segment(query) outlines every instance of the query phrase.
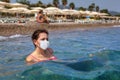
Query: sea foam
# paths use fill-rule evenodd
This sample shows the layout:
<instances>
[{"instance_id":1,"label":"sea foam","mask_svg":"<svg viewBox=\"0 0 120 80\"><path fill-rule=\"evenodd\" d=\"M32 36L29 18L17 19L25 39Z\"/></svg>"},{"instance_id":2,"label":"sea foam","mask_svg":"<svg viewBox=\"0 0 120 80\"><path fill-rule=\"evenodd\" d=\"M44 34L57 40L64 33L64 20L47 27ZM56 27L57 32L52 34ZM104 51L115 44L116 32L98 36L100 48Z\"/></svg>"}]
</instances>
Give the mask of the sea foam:
<instances>
[{"instance_id":1,"label":"sea foam","mask_svg":"<svg viewBox=\"0 0 120 80\"><path fill-rule=\"evenodd\" d=\"M112 27L120 27L120 25L115 25Z\"/></svg>"},{"instance_id":2,"label":"sea foam","mask_svg":"<svg viewBox=\"0 0 120 80\"><path fill-rule=\"evenodd\" d=\"M0 36L0 42L1 40L5 40L9 37Z\"/></svg>"},{"instance_id":3,"label":"sea foam","mask_svg":"<svg viewBox=\"0 0 120 80\"><path fill-rule=\"evenodd\" d=\"M23 37L27 36L27 35L15 34L16 35L6 36L8 37L4 36L0 36L0 41L3 41L4 40L16 38Z\"/></svg>"}]
</instances>

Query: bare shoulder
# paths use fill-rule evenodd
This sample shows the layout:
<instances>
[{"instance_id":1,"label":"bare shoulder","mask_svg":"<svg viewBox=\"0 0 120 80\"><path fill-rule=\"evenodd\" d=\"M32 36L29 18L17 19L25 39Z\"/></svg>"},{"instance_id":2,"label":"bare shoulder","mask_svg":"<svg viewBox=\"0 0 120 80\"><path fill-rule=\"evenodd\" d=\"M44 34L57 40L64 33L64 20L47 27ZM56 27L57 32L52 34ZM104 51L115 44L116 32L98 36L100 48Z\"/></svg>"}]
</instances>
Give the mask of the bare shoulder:
<instances>
[{"instance_id":1,"label":"bare shoulder","mask_svg":"<svg viewBox=\"0 0 120 80\"><path fill-rule=\"evenodd\" d=\"M31 56L29 54L26 58L26 63L27 65L31 65L35 63Z\"/></svg>"},{"instance_id":2,"label":"bare shoulder","mask_svg":"<svg viewBox=\"0 0 120 80\"><path fill-rule=\"evenodd\" d=\"M29 54L26 58L26 62L31 62L32 60L31 56Z\"/></svg>"}]
</instances>

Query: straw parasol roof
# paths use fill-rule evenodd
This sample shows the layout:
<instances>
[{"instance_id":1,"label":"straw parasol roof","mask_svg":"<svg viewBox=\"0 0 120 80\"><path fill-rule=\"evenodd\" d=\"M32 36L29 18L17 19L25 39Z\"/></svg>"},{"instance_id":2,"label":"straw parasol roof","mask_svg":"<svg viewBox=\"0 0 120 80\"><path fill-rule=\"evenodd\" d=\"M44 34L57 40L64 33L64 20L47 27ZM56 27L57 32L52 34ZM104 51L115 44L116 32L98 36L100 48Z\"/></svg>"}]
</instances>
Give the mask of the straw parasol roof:
<instances>
[{"instance_id":1,"label":"straw parasol roof","mask_svg":"<svg viewBox=\"0 0 120 80\"><path fill-rule=\"evenodd\" d=\"M31 14L32 13L31 10L27 10L22 13L28 14Z\"/></svg>"},{"instance_id":2,"label":"straw parasol roof","mask_svg":"<svg viewBox=\"0 0 120 80\"><path fill-rule=\"evenodd\" d=\"M9 13L9 10L7 9L4 9L0 10L0 11L5 13Z\"/></svg>"},{"instance_id":3,"label":"straw parasol roof","mask_svg":"<svg viewBox=\"0 0 120 80\"><path fill-rule=\"evenodd\" d=\"M100 16L107 16L109 14L105 13L99 13Z\"/></svg>"},{"instance_id":4,"label":"straw parasol roof","mask_svg":"<svg viewBox=\"0 0 120 80\"><path fill-rule=\"evenodd\" d=\"M80 14L91 16L102 16L109 15L107 13L103 13L92 11L80 11L79 10Z\"/></svg>"},{"instance_id":5,"label":"straw parasol roof","mask_svg":"<svg viewBox=\"0 0 120 80\"><path fill-rule=\"evenodd\" d=\"M120 17L112 16L101 16L101 18L105 18L112 19L118 19Z\"/></svg>"},{"instance_id":6,"label":"straw parasol roof","mask_svg":"<svg viewBox=\"0 0 120 80\"><path fill-rule=\"evenodd\" d=\"M67 9L63 9L62 12L64 15L79 15L81 13L79 11L75 10Z\"/></svg>"},{"instance_id":7,"label":"straw parasol roof","mask_svg":"<svg viewBox=\"0 0 120 80\"><path fill-rule=\"evenodd\" d=\"M27 8L17 7L18 8L13 8L9 9L10 13L25 13L23 12L27 11L29 10Z\"/></svg>"},{"instance_id":8,"label":"straw parasol roof","mask_svg":"<svg viewBox=\"0 0 120 80\"><path fill-rule=\"evenodd\" d=\"M48 10L58 10L60 8L54 7L49 7L44 9Z\"/></svg>"},{"instance_id":9,"label":"straw parasol roof","mask_svg":"<svg viewBox=\"0 0 120 80\"><path fill-rule=\"evenodd\" d=\"M12 3L8 6L15 7L22 7L27 8L28 6L29 5L25 5L20 3Z\"/></svg>"},{"instance_id":10,"label":"straw parasol roof","mask_svg":"<svg viewBox=\"0 0 120 80\"><path fill-rule=\"evenodd\" d=\"M0 6L0 10L5 9L5 8Z\"/></svg>"},{"instance_id":11,"label":"straw parasol roof","mask_svg":"<svg viewBox=\"0 0 120 80\"><path fill-rule=\"evenodd\" d=\"M40 11L38 10L30 10L32 14L33 13L38 13Z\"/></svg>"},{"instance_id":12,"label":"straw parasol roof","mask_svg":"<svg viewBox=\"0 0 120 80\"><path fill-rule=\"evenodd\" d=\"M48 14L49 15L61 14L61 12L62 14L61 9L54 7L49 7L45 9L44 8L43 12Z\"/></svg>"},{"instance_id":13,"label":"straw parasol roof","mask_svg":"<svg viewBox=\"0 0 120 80\"><path fill-rule=\"evenodd\" d=\"M43 8L41 7L31 7L32 10L43 10Z\"/></svg>"},{"instance_id":14,"label":"straw parasol roof","mask_svg":"<svg viewBox=\"0 0 120 80\"><path fill-rule=\"evenodd\" d=\"M62 12L62 14L67 15L69 15L71 13L69 9L63 9Z\"/></svg>"},{"instance_id":15,"label":"straw parasol roof","mask_svg":"<svg viewBox=\"0 0 120 80\"><path fill-rule=\"evenodd\" d=\"M85 14L90 15L91 13L91 11L85 11Z\"/></svg>"},{"instance_id":16,"label":"straw parasol roof","mask_svg":"<svg viewBox=\"0 0 120 80\"><path fill-rule=\"evenodd\" d=\"M97 14L96 12L88 11L82 11L84 12L80 11L79 12L85 16L93 16Z\"/></svg>"},{"instance_id":17,"label":"straw parasol roof","mask_svg":"<svg viewBox=\"0 0 120 80\"><path fill-rule=\"evenodd\" d=\"M98 12L93 11L88 14L90 16L99 16L101 14Z\"/></svg>"},{"instance_id":18,"label":"straw parasol roof","mask_svg":"<svg viewBox=\"0 0 120 80\"><path fill-rule=\"evenodd\" d=\"M0 7L0 12L9 12L8 9L4 8L5 7Z\"/></svg>"},{"instance_id":19,"label":"straw parasol roof","mask_svg":"<svg viewBox=\"0 0 120 80\"><path fill-rule=\"evenodd\" d=\"M76 10L70 10L72 11L72 15L80 15L80 12Z\"/></svg>"},{"instance_id":20,"label":"straw parasol roof","mask_svg":"<svg viewBox=\"0 0 120 80\"><path fill-rule=\"evenodd\" d=\"M4 5L0 5L0 7L4 7Z\"/></svg>"},{"instance_id":21,"label":"straw parasol roof","mask_svg":"<svg viewBox=\"0 0 120 80\"><path fill-rule=\"evenodd\" d=\"M3 6L8 5L10 4L5 2L0 1L0 5L5 5Z\"/></svg>"},{"instance_id":22,"label":"straw parasol roof","mask_svg":"<svg viewBox=\"0 0 120 80\"><path fill-rule=\"evenodd\" d=\"M20 13L22 12L16 9L9 9L9 13Z\"/></svg>"},{"instance_id":23,"label":"straw parasol roof","mask_svg":"<svg viewBox=\"0 0 120 80\"><path fill-rule=\"evenodd\" d=\"M79 14L86 14L86 12L84 11L80 11L82 10L78 11L81 13Z\"/></svg>"}]
</instances>

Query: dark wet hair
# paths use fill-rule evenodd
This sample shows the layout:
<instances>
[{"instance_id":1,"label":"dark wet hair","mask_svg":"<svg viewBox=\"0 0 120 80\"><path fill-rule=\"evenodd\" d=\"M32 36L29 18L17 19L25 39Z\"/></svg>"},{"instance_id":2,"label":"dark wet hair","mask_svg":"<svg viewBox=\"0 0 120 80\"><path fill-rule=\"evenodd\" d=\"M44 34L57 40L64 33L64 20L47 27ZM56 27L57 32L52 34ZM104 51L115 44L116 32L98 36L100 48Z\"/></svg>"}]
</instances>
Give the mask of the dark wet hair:
<instances>
[{"instance_id":1,"label":"dark wet hair","mask_svg":"<svg viewBox=\"0 0 120 80\"><path fill-rule=\"evenodd\" d=\"M40 10L39 12L40 14L43 13L43 10Z\"/></svg>"},{"instance_id":2,"label":"dark wet hair","mask_svg":"<svg viewBox=\"0 0 120 80\"><path fill-rule=\"evenodd\" d=\"M45 34L49 35L48 31L45 29L38 29L34 31L34 34L33 32L31 39L32 37L32 41L35 40L37 40L39 38L39 34L42 33L47 33ZM36 45L34 43L32 44ZM36 47L37 46L35 46L35 47Z\"/></svg>"}]
</instances>

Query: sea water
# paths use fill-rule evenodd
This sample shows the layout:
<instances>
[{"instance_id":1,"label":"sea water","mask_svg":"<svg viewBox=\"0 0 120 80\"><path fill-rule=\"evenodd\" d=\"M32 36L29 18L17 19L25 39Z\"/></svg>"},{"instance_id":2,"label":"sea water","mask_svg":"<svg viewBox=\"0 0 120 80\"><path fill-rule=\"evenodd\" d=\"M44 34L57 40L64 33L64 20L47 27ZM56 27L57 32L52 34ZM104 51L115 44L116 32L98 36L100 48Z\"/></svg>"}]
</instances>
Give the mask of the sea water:
<instances>
[{"instance_id":1,"label":"sea water","mask_svg":"<svg viewBox=\"0 0 120 80\"><path fill-rule=\"evenodd\" d=\"M30 54L34 49L33 43L32 43L31 39L31 35L19 35L21 34L13 35L8 37L0 36L0 80L119 80L120 78L120 27L114 27L116 26L109 28L104 28L84 29L80 29L56 31L50 32L49 38L51 47L54 51L54 55L60 60L54 61L50 61L42 62L32 65L26 65L25 60L26 56Z\"/></svg>"}]
</instances>

